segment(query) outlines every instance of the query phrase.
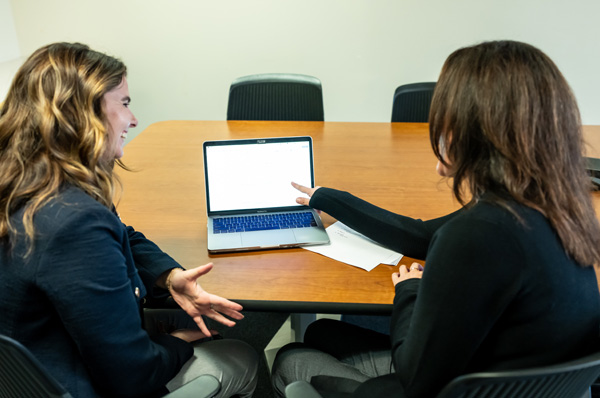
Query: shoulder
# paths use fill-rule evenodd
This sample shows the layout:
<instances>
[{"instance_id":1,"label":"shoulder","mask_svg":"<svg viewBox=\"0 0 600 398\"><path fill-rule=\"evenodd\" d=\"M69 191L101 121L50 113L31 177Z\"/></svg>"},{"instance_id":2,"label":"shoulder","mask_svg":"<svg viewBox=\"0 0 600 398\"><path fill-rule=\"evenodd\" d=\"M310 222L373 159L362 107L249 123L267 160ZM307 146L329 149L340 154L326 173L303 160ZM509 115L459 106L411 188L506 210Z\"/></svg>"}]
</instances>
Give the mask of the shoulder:
<instances>
[{"instance_id":1,"label":"shoulder","mask_svg":"<svg viewBox=\"0 0 600 398\"><path fill-rule=\"evenodd\" d=\"M102 262L117 264L122 263L123 247L128 243L125 228L116 215L109 209L79 189L69 187L55 197L36 214L34 223L35 229L34 253L40 266L47 265L46 269L51 273L55 264L62 264L61 267L74 272L83 269L90 270L86 263Z\"/></svg>"},{"instance_id":2,"label":"shoulder","mask_svg":"<svg viewBox=\"0 0 600 398\"><path fill-rule=\"evenodd\" d=\"M480 235L489 232L497 234L512 234L513 229L519 227L518 219L507 209L493 203L482 201L463 211L455 217L451 219L438 229L438 236L444 236L444 238L458 238L466 236L470 238L476 238L481 239Z\"/></svg>"},{"instance_id":3,"label":"shoulder","mask_svg":"<svg viewBox=\"0 0 600 398\"><path fill-rule=\"evenodd\" d=\"M101 235L105 236L109 235L118 240L122 240L123 226L117 216L108 208L100 203L80 189L73 187L67 187L40 209L34 220L36 231L36 239L37 243L54 244L59 242L70 245L74 240L79 241L92 239Z\"/></svg>"},{"instance_id":4,"label":"shoulder","mask_svg":"<svg viewBox=\"0 0 600 398\"><path fill-rule=\"evenodd\" d=\"M504 205L482 200L443 225L435 234L429 248L428 257L440 262L452 263L453 269L466 269L475 265L486 272L498 272L499 268L506 270L525 266L534 276L540 267L557 268L571 262L549 221L538 211L515 202L508 202Z\"/></svg>"},{"instance_id":5,"label":"shoulder","mask_svg":"<svg viewBox=\"0 0 600 398\"><path fill-rule=\"evenodd\" d=\"M13 220L19 232L16 238L12 257L14 261L25 262L32 265L30 269L36 272L35 278L39 281L46 280L55 280L59 277L78 275L82 278L81 270L85 269L90 274L88 265L95 261L113 264L122 263L123 249L127 243L126 231L118 218L110 209L98 202L78 188L68 187L61 191L37 211L33 219L35 236L32 242L25 238L22 213L13 215ZM102 267L91 267L101 271Z\"/></svg>"},{"instance_id":6,"label":"shoulder","mask_svg":"<svg viewBox=\"0 0 600 398\"><path fill-rule=\"evenodd\" d=\"M69 223L76 219L86 218L95 219L102 219L109 223L119 220L113 212L80 189L75 187L67 187L48 202L39 212L39 219L51 221L60 225L66 222Z\"/></svg>"},{"instance_id":7,"label":"shoulder","mask_svg":"<svg viewBox=\"0 0 600 398\"><path fill-rule=\"evenodd\" d=\"M456 236L456 230L471 237L476 238L482 234L491 233L497 235L508 235L510 236L523 233L535 227L549 227L548 221L542 214L535 210L515 202L508 202L504 205L485 200L481 200L471 207L462 211L440 228L441 233L447 235Z\"/></svg>"},{"instance_id":8,"label":"shoulder","mask_svg":"<svg viewBox=\"0 0 600 398\"><path fill-rule=\"evenodd\" d=\"M535 211L521 206L510 204L514 212L500 205L485 201L481 201L454 217L437 230L432 239L428 256L428 261L431 255L438 258L452 258L452 262L461 262L465 264L471 262L478 262L484 267L508 261L523 261L527 256L527 246L533 238L526 232L534 219L537 223L539 218L545 220L543 216Z\"/></svg>"},{"instance_id":9,"label":"shoulder","mask_svg":"<svg viewBox=\"0 0 600 398\"><path fill-rule=\"evenodd\" d=\"M110 210L79 188L71 186L68 186L63 189L50 201L49 205L56 208L67 207L75 210L78 209L104 209L110 212Z\"/></svg>"}]
</instances>

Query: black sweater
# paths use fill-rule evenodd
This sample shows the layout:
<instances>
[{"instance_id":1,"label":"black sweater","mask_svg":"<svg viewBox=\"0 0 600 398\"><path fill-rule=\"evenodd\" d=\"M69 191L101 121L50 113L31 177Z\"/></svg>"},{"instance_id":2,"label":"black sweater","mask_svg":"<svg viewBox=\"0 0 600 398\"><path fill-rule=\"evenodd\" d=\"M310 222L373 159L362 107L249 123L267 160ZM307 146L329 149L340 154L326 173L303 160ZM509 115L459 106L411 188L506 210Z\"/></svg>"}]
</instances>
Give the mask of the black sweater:
<instances>
[{"instance_id":1,"label":"black sweater","mask_svg":"<svg viewBox=\"0 0 600 398\"><path fill-rule=\"evenodd\" d=\"M411 279L397 284L391 328L392 354L397 375L408 397L433 397L455 376L472 372L523 368L556 363L588 353L597 348L600 325L600 297L593 268L580 266L570 259L547 219L535 210L513 203L512 208L521 216L521 222L509 211L484 199L469 209L463 209L444 217L429 221L414 220L382 210L344 192L321 188L312 197L310 205L326 212L352 228L389 247L415 258L427 258L423 279Z\"/></svg>"}]
</instances>

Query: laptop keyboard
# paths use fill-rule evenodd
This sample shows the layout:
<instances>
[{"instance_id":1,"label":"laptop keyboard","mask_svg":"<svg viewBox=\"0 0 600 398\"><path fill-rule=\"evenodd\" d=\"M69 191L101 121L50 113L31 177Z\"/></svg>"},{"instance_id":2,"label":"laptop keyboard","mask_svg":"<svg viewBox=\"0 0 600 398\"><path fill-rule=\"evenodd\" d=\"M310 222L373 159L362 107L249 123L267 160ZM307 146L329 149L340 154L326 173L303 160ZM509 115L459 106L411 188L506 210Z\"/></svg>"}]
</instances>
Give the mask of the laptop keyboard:
<instances>
[{"instance_id":1,"label":"laptop keyboard","mask_svg":"<svg viewBox=\"0 0 600 398\"><path fill-rule=\"evenodd\" d=\"M266 214L235 217L221 217L213 219L213 233L228 233L252 231L280 229L299 228L313 227L317 225L311 212L293 212L295 213L273 214Z\"/></svg>"}]
</instances>

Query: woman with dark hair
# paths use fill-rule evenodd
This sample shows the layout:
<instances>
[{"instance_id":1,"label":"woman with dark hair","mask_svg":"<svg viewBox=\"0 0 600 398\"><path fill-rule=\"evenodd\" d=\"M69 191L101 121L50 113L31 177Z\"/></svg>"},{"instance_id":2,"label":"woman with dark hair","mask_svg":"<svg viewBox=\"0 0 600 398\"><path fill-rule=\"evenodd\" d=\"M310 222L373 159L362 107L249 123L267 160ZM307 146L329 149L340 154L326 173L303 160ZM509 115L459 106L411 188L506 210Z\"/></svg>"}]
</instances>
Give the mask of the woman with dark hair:
<instances>
[{"instance_id":1,"label":"woman with dark hair","mask_svg":"<svg viewBox=\"0 0 600 398\"><path fill-rule=\"evenodd\" d=\"M141 234L121 222L112 203L119 182L112 169L123 155L123 146L129 128L137 126L137 120L129 108L130 102L125 66L120 60L92 50L82 44L56 43L41 48L32 54L16 74L5 101L0 105L0 308L0 332L21 342L74 397L159 396L202 374L212 374L222 382L219 397L239 396L250 397L256 385L257 354L245 342L231 340L214 340L193 344L197 340L212 339L202 317L207 316L230 327L236 323L222 315L242 319L241 305L204 291L196 280L211 270L212 264L186 270ZM145 297L161 298L171 294L186 312L193 328L150 335L142 328L141 305Z\"/></svg>"},{"instance_id":2,"label":"woman with dark hair","mask_svg":"<svg viewBox=\"0 0 600 398\"><path fill-rule=\"evenodd\" d=\"M430 113L430 136L439 174L452 179L453 194L465 207L440 219L421 221L384 211L349 194L326 188L295 187L309 196L297 201L324 211L372 239L412 257L426 259L426 268L416 264L391 275L396 291L390 337L337 321L321 320L310 325L303 344L295 343L280 350L274 364L273 384L280 397L285 386L296 379L310 381L327 397L328 393L353 392L355 396L433 397L456 376L473 372L524 368L559 363L597 350L600 324L600 296L593 267L600 263L600 229L590 197L590 184L584 165L580 117L574 96L555 64L541 50L517 41L488 42L457 50L445 61L435 90Z\"/></svg>"}]
</instances>

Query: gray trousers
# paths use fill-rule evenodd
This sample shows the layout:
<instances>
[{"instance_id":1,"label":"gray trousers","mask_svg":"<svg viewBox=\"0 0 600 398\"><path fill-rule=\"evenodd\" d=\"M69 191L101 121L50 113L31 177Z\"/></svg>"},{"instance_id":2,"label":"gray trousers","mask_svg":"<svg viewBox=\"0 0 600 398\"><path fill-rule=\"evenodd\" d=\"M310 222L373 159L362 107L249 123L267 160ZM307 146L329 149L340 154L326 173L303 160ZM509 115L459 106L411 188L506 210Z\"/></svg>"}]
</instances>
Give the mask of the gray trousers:
<instances>
[{"instance_id":1,"label":"gray trousers","mask_svg":"<svg viewBox=\"0 0 600 398\"><path fill-rule=\"evenodd\" d=\"M327 319L323 319L310 324L304 337L306 343L292 343L282 348L277 354L272 371L272 383L276 397L284 398L285 386L295 381L300 380L309 382L320 391L328 390L334 392L350 393L362 383L368 379L389 374L394 371L391 355L389 336L342 322Z\"/></svg>"},{"instance_id":2,"label":"gray trousers","mask_svg":"<svg viewBox=\"0 0 600 398\"><path fill-rule=\"evenodd\" d=\"M221 339L198 342L194 344L194 354L184 365L180 371L165 387L171 391L204 374L214 375L220 382L222 386L216 398L225 398L236 396L243 398L251 398L257 384L258 355L252 347L243 341L230 339ZM197 329L196 325L183 310L158 309L160 310L144 310L145 328L151 334L160 332L163 327L159 325L169 325L177 329Z\"/></svg>"},{"instance_id":3,"label":"gray trousers","mask_svg":"<svg viewBox=\"0 0 600 398\"><path fill-rule=\"evenodd\" d=\"M256 376L258 364L258 357L256 351L244 341L224 339L204 342L195 345L193 357L189 359L176 376L167 384L167 388L171 391L202 375L207 374L215 376L221 382L221 389L216 397L230 397L235 395L241 398L251 398L257 384Z\"/></svg>"}]
</instances>

